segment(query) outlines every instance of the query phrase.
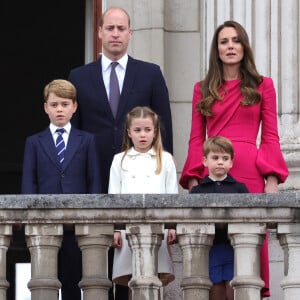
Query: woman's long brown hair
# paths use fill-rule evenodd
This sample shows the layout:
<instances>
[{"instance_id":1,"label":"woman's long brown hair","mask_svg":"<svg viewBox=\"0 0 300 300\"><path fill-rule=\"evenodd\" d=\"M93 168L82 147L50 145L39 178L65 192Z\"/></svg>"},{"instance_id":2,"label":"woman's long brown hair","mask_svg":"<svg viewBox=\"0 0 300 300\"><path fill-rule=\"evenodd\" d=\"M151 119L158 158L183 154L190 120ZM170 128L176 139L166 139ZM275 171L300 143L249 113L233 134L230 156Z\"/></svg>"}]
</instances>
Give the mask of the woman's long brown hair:
<instances>
[{"instance_id":1,"label":"woman's long brown hair","mask_svg":"<svg viewBox=\"0 0 300 300\"><path fill-rule=\"evenodd\" d=\"M258 72L255 65L253 52L250 46L248 35L244 28L237 22L230 20L225 22L216 29L212 41L209 62L209 68L204 80L200 82L199 87L202 94L202 100L197 104L196 109L206 116L212 116L212 106L215 100L222 100L222 96L219 92L223 82L224 82L223 63L219 57L218 44L218 39L220 31L226 27L231 27L236 30L238 38L244 49L244 55L240 65L240 72L239 76L241 80L240 87L243 98L241 102L242 105L252 105L256 104L261 100L261 96L257 89L262 80L262 76Z\"/></svg>"}]
</instances>

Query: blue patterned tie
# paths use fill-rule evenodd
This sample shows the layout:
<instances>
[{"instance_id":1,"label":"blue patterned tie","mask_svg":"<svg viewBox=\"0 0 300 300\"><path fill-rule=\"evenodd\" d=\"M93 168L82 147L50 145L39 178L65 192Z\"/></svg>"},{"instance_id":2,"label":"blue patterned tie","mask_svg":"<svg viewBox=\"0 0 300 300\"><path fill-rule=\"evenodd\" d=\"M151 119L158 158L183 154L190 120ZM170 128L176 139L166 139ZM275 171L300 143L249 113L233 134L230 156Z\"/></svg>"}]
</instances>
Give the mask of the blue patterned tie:
<instances>
[{"instance_id":1,"label":"blue patterned tie","mask_svg":"<svg viewBox=\"0 0 300 300\"><path fill-rule=\"evenodd\" d=\"M112 62L111 65L110 79L109 88L109 101L112 112L114 117L116 116L117 111L120 97L120 93L119 84L115 69L118 64L118 62Z\"/></svg>"},{"instance_id":2,"label":"blue patterned tie","mask_svg":"<svg viewBox=\"0 0 300 300\"><path fill-rule=\"evenodd\" d=\"M65 132L65 129L63 128L59 129L56 129L56 133L58 134L56 141L56 144L55 144L57 152L59 162L62 163L63 163L64 159L65 149L65 142L64 142L62 134Z\"/></svg>"}]
</instances>

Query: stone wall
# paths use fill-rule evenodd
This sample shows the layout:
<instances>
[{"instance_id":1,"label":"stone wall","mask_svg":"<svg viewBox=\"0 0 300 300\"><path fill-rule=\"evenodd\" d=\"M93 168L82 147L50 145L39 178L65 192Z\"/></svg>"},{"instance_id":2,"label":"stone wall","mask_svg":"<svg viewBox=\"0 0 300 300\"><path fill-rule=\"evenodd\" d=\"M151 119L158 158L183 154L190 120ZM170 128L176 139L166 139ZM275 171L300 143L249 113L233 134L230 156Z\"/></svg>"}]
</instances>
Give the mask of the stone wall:
<instances>
[{"instance_id":1,"label":"stone wall","mask_svg":"<svg viewBox=\"0 0 300 300\"><path fill-rule=\"evenodd\" d=\"M286 183L281 186L281 190L300 190L300 182L297 178L300 170L300 129L299 114L300 110L299 89L299 65L300 49L298 41L300 36L300 32L297 20L299 15L300 7L298 0L281 0L247 1L243 0L231 1L191 0L187 1L177 0L106 0L105 7L115 5L124 7L131 16L133 35L129 51L134 57L154 62L160 65L164 73L169 90L172 107L174 134L174 154L178 164L178 171L180 175L187 153L191 116L191 102L194 83L203 77L207 69L208 57L212 36L216 27L225 20L233 19L244 25L249 35L254 52L258 69L262 74L273 77L278 97L278 124L282 149L290 170L290 175Z\"/></svg>"}]
</instances>

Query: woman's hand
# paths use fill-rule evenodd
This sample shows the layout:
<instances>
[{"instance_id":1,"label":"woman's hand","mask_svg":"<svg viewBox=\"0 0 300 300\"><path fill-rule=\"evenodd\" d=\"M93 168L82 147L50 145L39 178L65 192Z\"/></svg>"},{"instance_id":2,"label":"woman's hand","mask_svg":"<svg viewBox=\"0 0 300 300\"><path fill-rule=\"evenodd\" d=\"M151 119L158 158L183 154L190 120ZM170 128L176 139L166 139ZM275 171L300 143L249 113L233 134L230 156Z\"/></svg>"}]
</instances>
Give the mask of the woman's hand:
<instances>
[{"instance_id":1,"label":"woman's hand","mask_svg":"<svg viewBox=\"0 0 300 300\"><path fill-rule=\"evenodd\" d=\"M197 178L193 177L194 178L189 179L188 184L188 190L190 191L194 185L195 186L199 184L197 183L199 183Z\"/></svg>"},{"instance_id":2,"label":"woman's hand","mask_svg":"<svg viewBox=\"0 0 300 300\"><path fill-rule=\"evenodd\" d=\"M279 192L278 185L278 180L276 176L271 175L267 177L265 187L264 189L265 193L277 193Z\"/></svg>"},{"instance_id":3,"label":"woman's hand","mask_svg":"<svg viewBox=\"0 0 300 300\"><path fill-rule=\"evenodd\" d=\"M168 232L168 239L167 243L169 244L173 244L176 243L176 238L177 240L176 235L176 230L174 229L169 229Z\"/></svg>"},{"instance_id":4,"label":"woman's hand","mask_svg":"<svg viewBox=\"0 0 300 300\"><path fill-rule=\"evenodd\" d=\"M113 245L111 245L115 248L120 248L118 249L122 248L122 240L121 233L120 231L116 231L114 232L114 236Z\"/></svg>"}]
</instances>

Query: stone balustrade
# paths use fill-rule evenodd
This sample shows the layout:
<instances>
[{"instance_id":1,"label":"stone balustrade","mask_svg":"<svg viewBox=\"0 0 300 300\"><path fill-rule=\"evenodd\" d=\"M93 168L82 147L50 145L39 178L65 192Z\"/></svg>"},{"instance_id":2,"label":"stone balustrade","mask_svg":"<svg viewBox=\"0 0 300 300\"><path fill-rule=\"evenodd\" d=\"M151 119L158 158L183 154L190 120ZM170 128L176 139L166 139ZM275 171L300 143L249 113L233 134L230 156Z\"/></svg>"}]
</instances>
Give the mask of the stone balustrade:
<instances>
[{"instance_id":1,"label":"stone balustrade","mask_svg":"<svg viewBox=\"0 0 300 300\"><path fill-rule=\"evenodd\" d=\"M133 276L129 283L132 290L133 300L158 300L161 283L157 276L157 250L163 237L163 228L176 228L183 261L181 286L183 300L207 300L211 284L208 274L208 253L213 240L215 223L228 223L228 232L235 251L235 275L232 283L236 300L260 300L260 290L263 285L260 275L259 251L267 228L276 229L280 243L284 253L284 277L281 282L285 300L299 300L300 294L300 192L273 194L203 194L155 195L0 195L0 300L6 300L6 292L9 284L6 278L6 253L9 248L14 226L25 226L26 243L31 255L31 279L28 284L33 300L57 300L57 294L61 285L57 277L57 256L61 243L64 226L74 226L78 243L82 252L83 276L79 284L83 292L83 300L108 299L108 293L111 283L107 276L107 252L112 243L113 230L125 228L133 253Z\"/></svg>"}]
</instances>

